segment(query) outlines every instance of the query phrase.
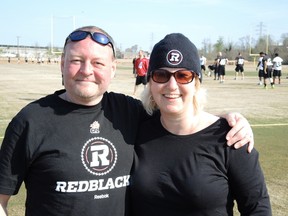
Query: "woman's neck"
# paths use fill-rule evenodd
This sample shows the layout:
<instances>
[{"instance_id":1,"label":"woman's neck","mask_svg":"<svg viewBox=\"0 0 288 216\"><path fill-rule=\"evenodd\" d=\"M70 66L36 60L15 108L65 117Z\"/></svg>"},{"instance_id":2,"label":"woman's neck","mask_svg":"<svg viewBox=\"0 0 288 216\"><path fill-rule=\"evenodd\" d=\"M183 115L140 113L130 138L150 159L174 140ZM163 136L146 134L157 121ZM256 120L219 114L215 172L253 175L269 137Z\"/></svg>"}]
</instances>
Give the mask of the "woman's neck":
<instances>
[{"instance_id":1,"label":"woman's neck","mask_svg":"<svg viewBox=\"0 0 288 216\"><path fill-rule=\"evenodd\" d=\"M205 112L201 112L197 115L193 114L184 116L180 116L178 115L176 116L164 114L163 115L161 114L160 120L163 127L168 131L173 134L180 135L186 135L195 133L207 127L213 123L218 119L218 117Z\"/></svg>"}]
</instances>

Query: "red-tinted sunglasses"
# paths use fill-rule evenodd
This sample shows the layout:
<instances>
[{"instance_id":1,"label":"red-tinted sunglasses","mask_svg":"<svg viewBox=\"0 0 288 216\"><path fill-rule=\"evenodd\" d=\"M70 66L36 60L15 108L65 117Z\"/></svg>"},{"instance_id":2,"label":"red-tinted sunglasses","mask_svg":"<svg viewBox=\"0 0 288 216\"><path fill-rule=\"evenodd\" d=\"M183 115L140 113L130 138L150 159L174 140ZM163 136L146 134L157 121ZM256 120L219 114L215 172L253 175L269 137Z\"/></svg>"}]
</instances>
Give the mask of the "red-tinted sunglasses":
<instances>
[{"instance_id":1,"label":"red-tinted sunglasses","mask_svg":"<svg viewBox=\"0 0 288 216\"><path fill-rule=\"evenodd\" d=\"M152 71L151 76L153 81L157 83L165 83L169 81L172 75L174 77L177 83L182 84L187 84L193 81L194 78L196 74L193 71L181 69L182 70L176 70L178 71L174 72L173 73L163 69L159 69Z\"/></svg>"}]
</instances>

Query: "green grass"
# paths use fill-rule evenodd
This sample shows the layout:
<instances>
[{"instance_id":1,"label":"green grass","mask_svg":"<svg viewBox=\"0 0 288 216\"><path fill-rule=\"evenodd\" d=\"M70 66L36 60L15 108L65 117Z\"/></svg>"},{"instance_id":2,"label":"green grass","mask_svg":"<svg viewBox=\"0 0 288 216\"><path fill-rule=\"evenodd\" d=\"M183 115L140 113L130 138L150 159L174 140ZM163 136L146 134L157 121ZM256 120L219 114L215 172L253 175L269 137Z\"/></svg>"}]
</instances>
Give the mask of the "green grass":
<instances>
[{"instance_id":1,"label":"green grass","mask_svg":"<svg viewBox=\"0 0 288 216\"><path fill-rule=\"evenodd\" d=\"M259 159L264 174L270 197L272 208L272 212L274 216L283 216L287 214L288 208L287 206L288 202L288 191L287 187L288 183L288 153L287 138L288 126L258 127L252 127L254 132L255 140L255 147L259 153L260 156ZM241 215L237 212L236 207L234 211L235 215ZM253 120L249 122L253 125Z\"/></svg>"},{"instance_id":2,"label":"green grass","mask_svg":"<svg viewBox=\"0 0 288 216\"><path fill-rule=\"evenodd\" d=\"M256 147L260 154L260 161L265 177L270 196L273 209L273 215L285 215L288 211L287 207L288 197L288 191L287 187L288 179L288 153L287 138L288 126L275 126L273 127L257 127L253 128L255 136Z\"/></svg>"}]
</instances>

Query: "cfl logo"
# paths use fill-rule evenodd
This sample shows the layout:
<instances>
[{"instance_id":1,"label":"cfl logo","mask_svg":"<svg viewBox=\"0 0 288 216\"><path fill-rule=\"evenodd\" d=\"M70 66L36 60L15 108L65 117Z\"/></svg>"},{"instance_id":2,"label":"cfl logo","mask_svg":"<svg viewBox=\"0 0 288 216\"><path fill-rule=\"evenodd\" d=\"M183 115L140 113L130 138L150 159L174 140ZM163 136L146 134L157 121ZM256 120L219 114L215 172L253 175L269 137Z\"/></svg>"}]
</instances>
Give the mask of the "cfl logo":
<instances>
[{"instance_id":1,"label":"cfl logo","mask_svg":"<svg viewBox=\"0 0 288 216\"><path fill-rule=\"evenodd\" d=\"M181 52L177 50L172 50L168 52L167 57L167 61L172 65L177 65L181 63L183 59L183 56Z\"/></svg>"},{"instance_id":2,"label":"cfl logo","mask_svg":"<svg viewBox=\"0 0 288 216\"><path fill-rule=\"evenodd\" d=\"M100 137L96 137L87 141L84 145L81 152L81 157L82 163L87 171L94 175L100 176L105 175L111 171L114 167L116 163L117 159L117 152L115 147L111 142L106 139Z\"/></svg>"}]
</instances>

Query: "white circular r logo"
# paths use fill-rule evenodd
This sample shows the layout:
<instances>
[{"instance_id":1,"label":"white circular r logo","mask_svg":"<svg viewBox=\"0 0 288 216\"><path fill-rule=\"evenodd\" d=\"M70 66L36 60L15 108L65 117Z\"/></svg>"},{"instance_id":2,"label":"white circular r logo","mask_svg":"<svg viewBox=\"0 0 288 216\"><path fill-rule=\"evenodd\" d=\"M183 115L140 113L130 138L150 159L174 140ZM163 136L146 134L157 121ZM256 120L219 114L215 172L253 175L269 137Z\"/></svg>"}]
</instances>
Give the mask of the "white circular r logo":
<instances>
[{"instance_id":1,"label":"white circular r logo","mask_svg":"<svg viewBox=\"0 0 288 216\"><path fill-rule=\"evenodd\" d=\"M114 167L116 163L117 159L117 153L116 149L112 143L106 139L100 137L96 137L87 141L84 145L81 152L81 156L82 162L86 170L91 173L91 174L100 176L109 173Z\"/></svg>"}]
</instances>

